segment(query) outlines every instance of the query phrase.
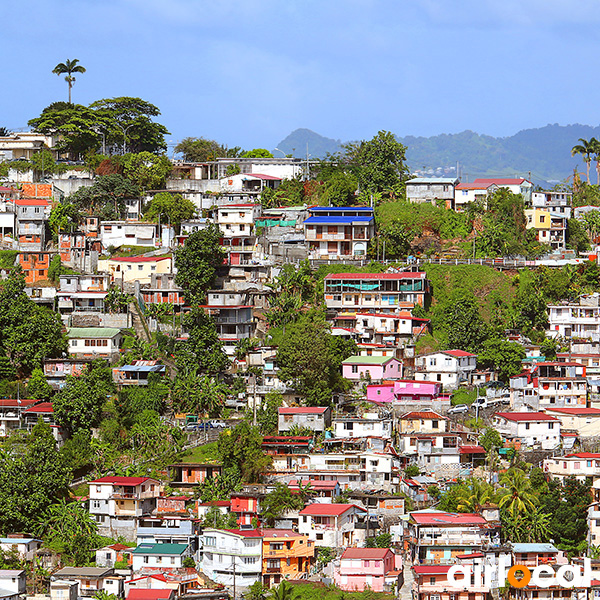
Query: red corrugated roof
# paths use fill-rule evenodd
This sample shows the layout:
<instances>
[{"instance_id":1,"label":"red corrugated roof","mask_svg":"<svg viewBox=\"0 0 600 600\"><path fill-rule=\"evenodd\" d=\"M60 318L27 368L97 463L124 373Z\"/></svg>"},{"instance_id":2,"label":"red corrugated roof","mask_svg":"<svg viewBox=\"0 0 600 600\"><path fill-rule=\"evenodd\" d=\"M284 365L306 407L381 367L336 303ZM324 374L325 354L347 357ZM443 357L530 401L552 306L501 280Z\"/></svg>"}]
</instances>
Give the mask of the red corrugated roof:
<instances>
[{"instance_id":1,"label":"red corrugated roof","mask_svg":"<svg viewBox=\"0 0 600 600\"><path fill-rule=\"evenodd\" d=\"M447 573L451 566L452 565L424 565L420 566L412 566L413 569L416 574L442 574Z\"/></svg>"},{"instance_id":2,"label":"red corrugated roof","mask_svg":"<svg viewBox=\"0 0 600 600\"><path fill-rule=\"evenodd\" d=\"M485 525L487 522L481 515L473 513L441 513L437 512L427 513L413 512L410 516L414 519L417 524L438 526L442 527L450 525Z\"/></svg>"},{"instance_id":3,"label":"red corrugated roof","mask_svg":"<svg viewBox=\"0 0 600 600\"><path fill-rule=\"evenodd\" d=\"M245 175L259 179L266 180L274 180L281 181L281 178L274 176L264 174L252 173L244 173L241 175Z\"/></svg>"},{"instance_id":4,"label":"red corrugated roof","mask_svg":"<svg viewBox=\"0 0 600 600\"><path fill-rule=\"evenodd\" d=\"M0 399L0 407L22 407L24 408L32 405L40 401L33 399Z\"/></svg>"},{"instance_id":5,"label":"red corrugated roof","mask_svg":"<svg viewBox=\"0 0 600 600\"><path fill-rule=\"evenodd\" d=\"M327 407L279 407L278 410L279 414L323 414L327 411Z\"/></svg>"},{"instance_id":6,"label":"red corrugated roof","mask_svg":"<svg viewBox=\"0 0 600 600\"><path fill-rule=\"evenodd\" d=\"M558 421L558 419L556 418L541 412L498 412L493 416L499 416L508 420L516 422L539 421Z\"/></svg>"},{"instance_id":7,"label":"red corrugated roof","mask_svg":"<svg viewBox=\"0 0 600 600\"><path fill-rule=\"evenodd\" d=\"M17 206L43 206L45 207L49 205L49 201L45 199L33 199L28 198L24 199L18 199L14 201Z\"/></svg>"},{"instance_id":8,"label":"red corrugated roof","mask_svg":"<svg viewBox=\"0 0 600 600\"><path fill-rule=\"evenodd\" d=\"M405 272L401 273L344 273L328 274L325 278L325 280L340 279L377 279L390 280L413 279L425 279L426 275L424 272Z\"/></svg>"},{"instance_id":9,"label":"red corrugated roof","mask_svg":"<svg viewBox=\"0 0 600 600\"><path fill-rule=\"evenodd\" d=\"M131 588L127 596L127 600L168 600L174 593L174 589L143 589Z\"/></svg>"},{"instance_id":10,"label":"red corrugated roof","mask_svg":"<svg viewBox=\"0 0 600 600\"><path fill-rule=\"evenodd\" d=\"M353 559L376 560L382 560L392 551L388 548L348 548L342 553L341 559Z\"/></svg>"},{"instance_id":11,"label":"red corrugated roof","mask_svg":"<svg viewBox=\"0 0 600 600\"><path fill-rule=\"evenodd\" d=\"M489 184L461 183L455 186L456 191L457 190L475 190L488 189L491 185L491 183Z\"/></svg>"},{"instance_id":12,"label":"red corrugated roof","mask_svg":"<svg viewBox=\"0 0 600 600\"><path fill-rule=\"evenodd\" d=\"M112 477L108 476L88 482L91 484L103 484L103 483L115 485L130 486L137 486L151 478L145 477L128 477L118 476Z\"/></svg>"},{"instance_id":13,"label":"red corrugated roof","mask_svg":"<svg viewBox=\"0 0 600 600\"><path fill-rule=\"evenodd\" d=\"M568 458L583 458L588 459L586 458L596 459L600 458L600 453L596 453L582 452L583 453L570 454L565 457Z\"/></svg>"},{"instance_id":14,"label":"red corrugated roof","mask_svg":"<svg viewBox=\"0 0 600 600\"><path fill-rule=\"evenodd\" d=\"M338 504L340 503L324 504L315 503L307 506L298 513L301 515L306 515L317 516L321 515L330 516L339 516L353 508L358 509L363 512L367 512L366 510L354 504Z\"/></svg>"},{"instance_id":15,"label":"red corrugated roof","mask_svg":"<svg viewBox=\"0 0 600 600\"><path fill-rule=\"evenodd\" d=\"M447 420L447 418L433 411L412 411L401 416L400 419L412 419L416 418L431 419L436 419Z\"/></svg>"},{"instance_id":16,"label":"red corrugated roof","mask_svg":"<svg viewBox=\"0 0 600 600\"><path fill-rule=\"evenodd\" d=\"M548 410L551 412L556 412L568 415L579 415L596 416L600 416L600 409L592 408L586 408L584 407L578 408L572 407L574 408L549 408Z\"/></svg>"},{"instance_id":17,"label":"red corrugated roof","mask_svg":"<svg viewBox=\"0 0 600 600\"><path fill-rule=\"evenodd\" d=\"M53 413L53 404L49 402L45 402L34 406L32 406L24 410L23 412L32 413Z\"/></svg>"},{"instance_id":18,"label":"red corrugated roof","mask_svg":"<svg viewBox=\"0 0 600 600\"><path fill-rule=\"evenodd\" d=\"M230 529L229 529L224 530L242 537L263 537L262 531L258 530L250 530Z\"/></svg>"},{"instance_id":19,"label":"red corrugated roof","mask_svg":"<svg viewBox=\"0 0 600 600\"><path fill-rule=\"evenodd\" d=\"M461 446L459 449L459 453L462 454L485 454L486 452L485 448L481 446L473 445L469 446Z\"/></svg>"},{"instance_id":20,"label":"red corrugated roof","mask_svg":"<svg viewBox=\"0 0 600 600\"><path fill-rule=\"evenodd\" d=\"M455 357L474 357L477 355L468 352L456 349L452 350L441 351L443 352L441 353L449 354Z\"/></svg>"}]
</instances>

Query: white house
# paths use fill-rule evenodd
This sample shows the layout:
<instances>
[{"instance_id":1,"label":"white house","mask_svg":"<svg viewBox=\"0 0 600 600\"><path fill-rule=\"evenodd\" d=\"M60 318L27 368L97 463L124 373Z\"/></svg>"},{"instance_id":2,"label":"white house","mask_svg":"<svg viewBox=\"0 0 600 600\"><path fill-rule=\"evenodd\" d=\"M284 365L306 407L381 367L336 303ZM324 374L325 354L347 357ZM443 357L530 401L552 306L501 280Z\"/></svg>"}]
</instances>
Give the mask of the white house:
<instances>
[{"instance_id":1,"label":"white house","mask_svg":"<svg viewBox=\"0 0 600 600\"><path fill-rule=\"evenodd\" d=\"M548 328L547 335L551 337L586 338L596 342L600 341L600 296L597 292L593 294L580 296L578 303L568 303L548 306Z\"/></svg>"},{"instance_id":2,"label":"white house","mask_svg":"<svg viewBox=\"0 0 600 600\"><path fill-rule=\"evenodd\" d=\"M581 407L547 408L546 413L557 418L561 421L561 429L566 429L575 431L581 437L593 437L600 436L600 409L596 408L588 408L583 406Z\"/></svg>"},{"instance_id":3,"label":"white house","mask_svg":"<svg viewBox=\"0 0 600 600\"><path fill-rule=\"evenodd\" d=\"M20 596L26 594L26 570L0 569L0 589L3 592L11 592ZM4 593L1 596L6 597Z\"/></svg>"},{"instance_id":4,"label":"white house","mask_svg":"<svg viewBox=\"0 0 600 600\"><path fill-rule=\"evenodd\" d=\"M131 550L132 562L132 568L134 572L140 571L147 568L158 568L164 570L182 569L184 559L190 555L190 549L187 544L175 543L160 543L148 544L144 543L139 545Z\"/></svg>"},{"instance_id":5,"label":"white house","mask_svg":"<svg viewBox=\"0 0 600 600\"><path fill-rule=\"evenodd\" d=\"M156 508L156 500L160 494L160 481L146 477L105 477L89 482L89 511L98 524L99 534L114 537L121 535L129 540L136 540L137 521L143 514L148 514Z\"/></svg>"},{"instance_id":6,"label":"white house","mask_svg":"<svg viewBox=\"0 0 600 600\"><path fill-rule=\"evenodd\" d=\"M560 439L561 422L556 418L541 412L502 412L494 414L493 425L502 436L510 440L518 441L523 445L529 447L538 447L549 450L559 447Z\"/></svg>"},{"instance_id":7,"label":"white house","mask_svg":"<svg viewBox=\"0 0 600 600\"><path fill-rule=\"evenodd\" d=\"M68 345L68 349L69 355L78 358L111 358L117 356L119 353L123 337L120 330L116 328L92 327L72 327L67 329Z\"/></svg>"},{"instance_id":8,"label":"white house","mask_svg":"<svg viewBox=\"0 0 600 600\"><path fill-rule=\"evenodd\" d=\"M471 373L476 370L476 355L462 350L450 350L446 351L440 351L418 356L415 359L416 370L415 375L415 380L420 381L428 381L441 383L445 389L456 389L461 382L468 381Z\"/></svg>"},{"instance_id":9,"label":"white house","mask_svg":"<svg viewBox=\"0 0 600 600\"><path fill-rule=\"evenodd\" d=\"M550 457L543 460L543 468L545 472L550 474L552 478L562 480L571 476L582 481L589 477L596 480L600 477L600 453L582 452L563 456Z\"/></svg>"},{"instance_id":10,"label":"white house","mask_svg":"<svg viewBox=\"0 0 600 600\"><path fill-rule=\"evenodd\" d=\"M222 530L206 528L202 537L203 555L201 565L201 570L208 578L217 583L228 586L236 585L237 590L247 588L257 581L261 581L262 567L262 546L263 536L261 531L253 529L243 530Z\"/></svg>"},{"instance_id":11,"label":"white house","mask_svg":"<svg viewBox=\"0 0 600 600\"><path fill-rule=\"evenodd\" d=\"M336 438L364 437L371 436L391 438L393 431L393 424L391 419L380 418L377 413L365 413L362 418L357 417L337 418L333 420L333 425Z\"/></svg>"},{"instance_id":12,"label":"white house","mask_svg":"<svg viewBox=\"0 0 600 600\"><path fill-rule=\"evenodd\" d=\"M298 528L300 534L308 535L309 539L315 542L315 546L338 547L357 545L359 537L364 539L364 531L356 528L358 517L364 517L368 513L365 509L353 504L330 504L312 503L301 510Z\"/></svg>"},{"instance_id":13,"label":"white house","mask_svg":"<svg viewBox=\"0 0 600 600\"><path fill-rule=\"evenodd\" d=\"M126 246L146 246L150 248L155 248L158 244L158 225L153 223L143 222L113 221L103 221L100 227L100 238L103 248Z\"/></svg>"}]
</instances>

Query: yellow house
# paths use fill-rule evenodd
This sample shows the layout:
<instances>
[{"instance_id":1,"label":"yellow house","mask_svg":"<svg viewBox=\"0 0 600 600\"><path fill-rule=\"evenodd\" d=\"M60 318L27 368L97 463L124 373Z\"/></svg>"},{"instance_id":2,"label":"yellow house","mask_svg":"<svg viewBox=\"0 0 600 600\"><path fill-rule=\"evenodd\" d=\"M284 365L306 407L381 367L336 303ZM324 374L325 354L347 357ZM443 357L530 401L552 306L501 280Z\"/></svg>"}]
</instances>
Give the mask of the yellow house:
<instances>
[{"instance_id":1,"label":"yellow house","mask_svg":"<svg viewBox=\"0 0 600 600\"><path fill-rule=\"evenodd\" d=\"M563 251L566 246L566 234L567 220L565 216L557 213L553 213L544 208L531 208L524 211L527 220L526 229L535 229L537 234L537 240L541 243L551 246L553 250Z\"/></svg>"},{"instance_id":2,"label":"yellow house","mask_svg":"<svg viewBox=\"0 0 600 600\"><path fill-rule=\"evenodd\" d=\"M270 587L277 585L284 579L292 580L299 579L302 574L308 574L311 566L315 559L315 544L307 536L291 530L283 529L263 529L263 567L262 572L264 585Z\"/></svg>"},{"instance_id":3,"label":"yellow house","mask_svg":"<svg viewBox=\"0 0 600 600\"><path fill-rule=\"evenodd\" d=\"M113 258L98 261L98 271L107 273L111 275L111 281L118 283L131 283L138 281L142 284L150 284L152 274L168 274L172 272L172 256L149 256Z\"/></svg>"}]
</instances>

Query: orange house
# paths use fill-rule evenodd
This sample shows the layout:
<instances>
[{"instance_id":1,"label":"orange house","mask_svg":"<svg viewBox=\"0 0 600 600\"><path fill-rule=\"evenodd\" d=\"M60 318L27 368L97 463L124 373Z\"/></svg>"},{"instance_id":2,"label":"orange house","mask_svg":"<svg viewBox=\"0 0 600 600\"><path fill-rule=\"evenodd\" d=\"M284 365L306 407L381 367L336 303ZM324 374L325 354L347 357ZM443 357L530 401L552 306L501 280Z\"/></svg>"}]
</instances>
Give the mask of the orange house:
<instances>
[{"instance_id":1,"label":"orange house","mask_svg":"<svg viewBox=\"0 0 600 600\"><path fill-rule=\"evenodd\" d=\"M307 536L288 529L262 529L263 539L263 563L262 567L263 584L268 587L279 584L284 579L292 580L299 579L302 573L308 573L315 559L315 544Z\"/></svg>"},{"instance_id":2,"label":"orange house","mask_svg":"<svg viewBox=\"0 0 600 600\"><path fill-rule=\"evenodd\" d=\"M50 252L21 252L19 255L19 264L22 268L24 273L25 281L27 285L33 285L40 281L48 280L48 270L52 256Z\"/></svg>"}]
</instances>

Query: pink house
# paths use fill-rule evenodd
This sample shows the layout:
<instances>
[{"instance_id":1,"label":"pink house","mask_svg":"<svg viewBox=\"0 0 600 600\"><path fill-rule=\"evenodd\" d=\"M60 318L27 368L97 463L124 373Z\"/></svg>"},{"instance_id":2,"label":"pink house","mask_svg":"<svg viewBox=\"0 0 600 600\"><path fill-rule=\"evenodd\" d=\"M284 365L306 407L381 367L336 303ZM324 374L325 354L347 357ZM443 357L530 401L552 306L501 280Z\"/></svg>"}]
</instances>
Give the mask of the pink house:
<instances>
[{"instance_id":1,"label":"pink house","mask_svg":"<svg viewBox=\"0 0 600 600\"><path fill-rule=\"evenodd\" d=\"M396 582L402 570L402 560L400 555L395 555L393 551L388 548L347 548L340 558L340 567L334 573L334 579L337 586L341 589L347 591L364 591L367 587L376 592L390 591L391 584Z\"/></svg>"},{"instance_id":2,"label":"pink house","mask_svg":"<svg viewBox=\"0 0 600 600\"><path fill-rule=\"evenodd\" d=\"M429 404L434 400L441 399L439 396L442 387L440 383L398 379L393 382L371 385L367 386L367 399L372 402L383 403L414 404L418 403Z\"/></svg>"},{"instance_id":3,"label":"pink house","mask_svg":"<svg viewBox=\"0 0 600 600\"><path fill-rule=\"evenodd\" d=\"M342 373L343 377L351 381L369 380L376 381L382 381L386 379L396 379L402 377L402 363L396 359L390 356L354 356L347 359L342 362Z\"/></svg>"}]
</instances>

